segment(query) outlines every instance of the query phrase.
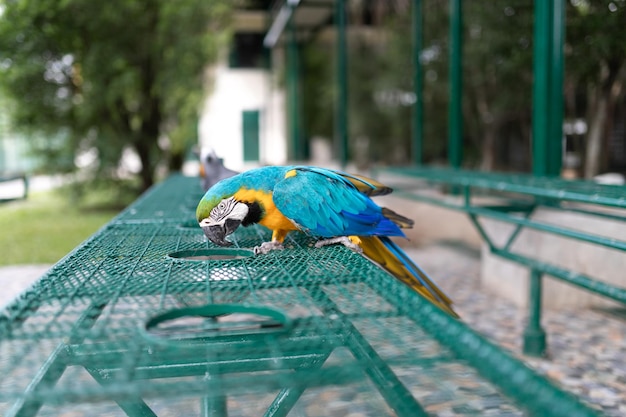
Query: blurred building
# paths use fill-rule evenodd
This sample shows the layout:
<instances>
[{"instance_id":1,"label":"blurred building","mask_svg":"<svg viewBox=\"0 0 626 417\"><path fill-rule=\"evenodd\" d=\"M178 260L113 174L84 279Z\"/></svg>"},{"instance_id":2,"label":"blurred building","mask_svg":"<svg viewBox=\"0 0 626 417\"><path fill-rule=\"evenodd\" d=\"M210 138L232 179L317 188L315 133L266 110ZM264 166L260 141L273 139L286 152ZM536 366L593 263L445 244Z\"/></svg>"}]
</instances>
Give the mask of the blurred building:
<instances>
[{"instance_id":1,"label":"blurred building","mask_svg":"<svg viewBox=\"0 0 626 417\"><path fill-rule=\"evenodd\" d=\"M261 164L283 164L289 161L308 160L311 147L320 148L305 138L301 117L302 88L299 78L300 64L299 47L314 36L332 33L334 2L326 0L246 0L239 2L234 14L233 31L229 47L222 54L218 64L210 69L213 85L207 97L200 121L199 130L199 146L213 148L229 168L240 170ZM329 65L332 65L332 51L329 51ZM321 154L328 154L326 144ZM278 21L279 31L272 28ZM290 14L283 14L289 8Z\"/></svg>"},{"instance_id":2,"label":"blurred building","mask_svg":"<svg viewBox=\"0 0 626 417\"><path fill-rule=\"evenodd\" d=\"M223 51L217 65L210 69L213 85L205 103L199 126L200 146L213 148L224 161L225 165L234 169L240 170L259 164L281 164L287 160L286 126L285 113L285 94L280 82L276 77L276 72L271 72L272 62L271 51L263 46L263 41L268 25L270 1L248 1L234 12L233 32L228 50Z\"/></svg>"}]
</instances>

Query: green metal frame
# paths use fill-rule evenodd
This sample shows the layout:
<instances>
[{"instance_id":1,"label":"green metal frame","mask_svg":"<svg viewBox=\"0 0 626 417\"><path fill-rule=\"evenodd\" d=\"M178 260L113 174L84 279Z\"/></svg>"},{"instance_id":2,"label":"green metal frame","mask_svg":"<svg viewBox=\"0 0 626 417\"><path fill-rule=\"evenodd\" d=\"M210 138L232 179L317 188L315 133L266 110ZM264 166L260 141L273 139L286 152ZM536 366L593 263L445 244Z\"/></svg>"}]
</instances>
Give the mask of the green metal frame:
<instances>
[{"instance_id":1,"label":"green metal frame","mask_svg":"<svg viewBox=\"0 0 626 417\"><path fill-rule=\"evenodd\" d=\"M562 156L563 92L563 76L564 60L563 56L564 34L564 0L534 1L535 12L533 62L533 68L534 80L533 84L532 161L532 172L538 176L559 176L561 172Z\"/></svg>"},{"instance_id":2,"label":"green metal frame","mask_svg":"<svg viewBox=\"0 0 626 417\"><path fill-rule=\"evenodd\" d=\"M579 273L513 252L512 246L522 230L528 228L626 252L626 240L615 239L534 220L531 215L538 207L577 212L610 220L626 221L626 214L607 213L602 207L608 207L626 210L626 187L601 185L584 181L571 181L520 174L502 174L435 168L396 167L376 169L374 175L379 176L383 173L412 178L411 184L397 182L395 194L410 199L465 212L489 248L492 254L528 267L530 274L529 301L529 319L524 336L524 353L534 356L543 356L546 352L546 337L541 325L541 279L544 274L580 288L626 305L626 289L599 281L585 274ZM496 220L516 225L504 245L497 246L478 220L482 217ZM444 194L420 193L425 189L430 189L434 186L463 190L463 198L451 199ZM499 204L483 205L475 203L473 196L501 197ZM570 204L579 203L589 206L583 209Z\"/></svg>"},{"instance_id":3,"label":"green metal frame","mask_svg":"<svg viewBox=\"0 0 626 417\"><path fill-rule=\"evenodd\" d=\"M337 36L336 39L336 87L337 95L335 113L335 128L336 142L339 148L339 158L341 166L345 168L349 159L348 125L349 127L348 114L348 70L347 47L347 39L346 35L347 25L347 16L345 0L335 0L335 15Z\"/></svg>"},{"instance_id":4,"label":"green metal frame","mask_svg":"<svg viewBox=\"0 0 626 417\"><path fill-rule=\"evenodd\" d=\"M533 174L540 176L560 176L562 163L563 85L564 62L563 49L565 34L565 6L563 0L534 1L535 13L533 63L533 92L532 131L533 135L532 148L532 158ZM463 114L462 110L463 84L463 13L461 0L449 0L450 27L449 75L450 79L449 102L448 163L453 168L461 168L463 159ZM416 64L415 69L415 78L420 68Z\"/></svg>"},{"instance_id":5,"label":"green metal frame","mask_svg":"<svg viewBox=\"0 0 626 417\"><path fill-rule=\"evenodd\" d=\"M533 55L532 146L532 165L534 174L544 176L560 176L562 161L563 83L564 59L563 52L565 33L565 0L534 1L535 13ZM463 163L463 14L462 0L449 0L449 104L448 161L450 166L459 169ZM337 33L336 56L336 76L335 139L341 165L345 167L349 161L348 80L348 70L346 36L346 0L335 0L334 21ZM420 61L423 39L423 6L421 0L412 0L413 76L415 99L412 118L412 162L417 165L423 163L423 69ZM287 15L290 29L289 56L293 55L293 26L291 15L300 2L284 0L265 40L271 37L270 33L278 33L275 41L286 25L280 16ZM291 126L296 126L299 119L299 108L289 108ZM288 56L288 81L296 78L294 65ZM293 144L298 143L293 131L291 135ZM273 47L276 43L266 42L266 46Z\"/></svg>"},{"instance_id":6,"label":"green metal frame","mask_svg":"<svg viewBox=\"0 0 626 417\"><path fill-rule=\"evenodd\" d=\"M449 62L449 121L448 157L450 166L456 168L460 168L462 164L463 154L463 117L462 104L463 78L462 57L463 33L462 4L462 0L450 0L450 30L449 37L450 41Z\"/></svg>"},{"instance_id":7,"label":"green metal frame","mask_svg":"<svg viewBox=\"0 0 626 417\"><path fill-rule=\"evenodd\" d=\"M413 76L413 85L415 98L415 102L413 106L412 147L412 163L419 166L423 161L423 153L424 131L423 124L424 120L423 113L423 69L421 61L421 55L423 47L423 31L424 21L422 0L413 0L412 7L412 24L413 46L413 63L414 67Z\"/></svg>"},{"instance_id":8,"label":"green metal frame","mask_svg":"<svg viewBox=\"0 0 626 417\"><path fill-rule=\"evenodd\" d=\"M194 203L202 194L198 179L173 176L143 196L56 265L30 290L0 313L0 413L5 417L35 417L44 405L55 406L113 401L130 417L156 417L151 400L195 397L202 416L227 416L230 397L268 395L264 416L287 416L304 396L320 390L365 389L368 401L378 398L397 416L428 416L429 408L424 392L445 397L470 413L469 399L485 395L507 406L523 408L533 415L594 417L597 413L426 300L362 256L343 247L313 248L313 240L301 233L288 237L287 249L263 256L246 256L244 249L236 249L234 260L183 260L184 256L202 254L218 249L208 242L193 221ZM239 230L232 236L236 248L248 248L268 239L271 234L258 226ZM255 313L264 317L260 322L246 318L218 323L221 313ZM468 391L447 392L453 378L472 378ZM199 317L199 324L175 320Z\"/></svg>"}]
</instances>

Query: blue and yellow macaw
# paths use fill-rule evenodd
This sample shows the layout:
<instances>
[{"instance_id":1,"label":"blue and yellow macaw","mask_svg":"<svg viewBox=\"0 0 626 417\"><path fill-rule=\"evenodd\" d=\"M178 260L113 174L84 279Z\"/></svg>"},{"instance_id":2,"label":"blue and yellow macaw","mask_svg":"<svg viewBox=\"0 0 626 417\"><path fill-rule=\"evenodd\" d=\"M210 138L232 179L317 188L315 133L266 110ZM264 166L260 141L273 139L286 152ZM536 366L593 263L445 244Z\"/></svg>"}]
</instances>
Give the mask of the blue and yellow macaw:
<instances>
[{"instance_id":1,"label":"blue and yellow macaw","mask_svg":"<svg viewBox=\"0 0 626 417\"><path fill-rule=\"evenodd\" d=\"M391 189L371 179L334 170L308 166L269 166L248 171L220 181L208 190L199 203L196 214L200 226L209 240L220 246L228 246L232 244L225 239L241 225L261 224L272 231L272 240L254 248L255 254L265 254L272 250L283 249L283 241L289 232L301 231L323 239L316 243L316 247L337 243L341 243L363 254L410 287L453 316L458 317L451 306L451 301L397 245L388 236L406 236L401 229L412 227L413 221L375 203L370 197L391 193Z\"/></svg>"}]
</instances>

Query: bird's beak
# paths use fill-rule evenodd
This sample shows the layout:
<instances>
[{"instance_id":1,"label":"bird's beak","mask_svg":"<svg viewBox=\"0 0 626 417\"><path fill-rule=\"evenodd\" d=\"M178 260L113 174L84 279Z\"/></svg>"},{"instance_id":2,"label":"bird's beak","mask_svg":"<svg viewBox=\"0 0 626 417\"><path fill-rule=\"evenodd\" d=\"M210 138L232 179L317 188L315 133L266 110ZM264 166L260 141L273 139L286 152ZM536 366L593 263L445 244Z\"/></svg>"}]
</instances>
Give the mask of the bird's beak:
<instances>
[{"instance_id":1,"label":"bird's beak","mask_svg":"<svg viewBox=\"0 0 626 417\"><path fill-rule=\"evenodd\" d=\"M210 241L220 246L224 246L225 247L230 246L233 244L224 238L229 235L233 233L238 227L241 223L241 220L229 219L222 225L216 225L206 226L202 227L205 234Z\"/></svg>"},{"instance_id":2,"label":"bird's beak","mask_svg":"<svg viewBox=\"0 0 626 417\"><path fill-rule=\"evenodd\" d=\"M210 241L220 246L224 246L225 247L233 244L225 239L226 235L226 231L223 225L213 225L211 226L206 226L202 228L205 234Z\"/></svg>"}]
</instances>

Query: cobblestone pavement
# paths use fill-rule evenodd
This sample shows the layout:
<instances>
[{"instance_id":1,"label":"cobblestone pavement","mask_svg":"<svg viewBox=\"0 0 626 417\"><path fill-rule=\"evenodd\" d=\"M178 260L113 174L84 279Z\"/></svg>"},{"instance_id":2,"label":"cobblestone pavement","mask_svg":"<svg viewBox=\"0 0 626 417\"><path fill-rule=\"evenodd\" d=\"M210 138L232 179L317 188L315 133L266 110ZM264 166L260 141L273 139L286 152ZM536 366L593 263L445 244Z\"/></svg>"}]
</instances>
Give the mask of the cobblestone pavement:
<instances>
[{"instance_id":1,"label":"cobblestone pavement","mask_svg":"<svg viewBox=\"0 0 626 417\"><path fill-rule=\"evenodd\" d=\"M0 267L0 310L19 295L22 292L30 286L49 269L50 265L20 265L18 266L10 266Z\"/></svg>"},{"instance_id":2,"label":"cobblestone pavement","mask_svg":"<svg viewBox=\"0 0 626 417\"><path fill-rule=\"evenodd\" d=\"M548 336L550 358L542 359L524 357L521 353L521 344L526 312L503 299L496 297L482 289L479 282L480 266L479 254L470 250L442 244L407 250L410 254L453 299L457 310L465 322L476 330L507 349L566 390L575 394L594 407L602 409L605 415L615 417L626 415L626 321L603 312L591 310L572 310L544 311L543 324ZM46 266L0 267L0 308L46 270ZM113 416L123 415L114 404L104 406L83 405L60 409L43 407L41 415L72 417L92 415ZM179 404L174 401L159 401L152 406L159 415L197 415L197 403L184 400ZM304 404L302 408L292 410L298 415L318 415L310 408L319 405L317 401ZM331 415L354 416L370 415L351 408L349 400L342 411ZM254 410L247 414L244 409L241 415L255 415Z\"/></svg>"},{"instance_id":3,"label":"cobblestone pavement","mask_svg":"<svg viewBox=\"0 0 626 417\"><path fill-rule=\"evenodd\" d=\"M409 251L410 255L447 293L455 302L456 308L463 320L480 333L511 351L532 367L552 380L566 390L577 395L589 404L601 409L608 416L626 416L626 320L617 318L609 313L587 309L577 310L544 310L542 320L549 348L549 358L543 359L522 356L522 335L526 319L526 310L515 306L504 299L496 297L481 288L479 280L480 268L479 254L442 245L434 245Z\"/></svg>"}]
</instances>

